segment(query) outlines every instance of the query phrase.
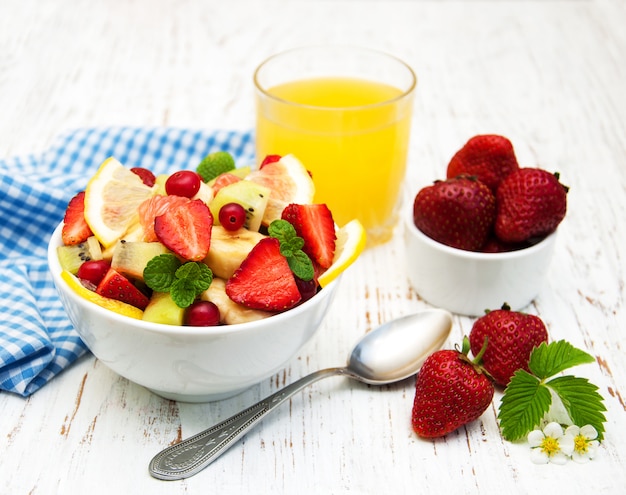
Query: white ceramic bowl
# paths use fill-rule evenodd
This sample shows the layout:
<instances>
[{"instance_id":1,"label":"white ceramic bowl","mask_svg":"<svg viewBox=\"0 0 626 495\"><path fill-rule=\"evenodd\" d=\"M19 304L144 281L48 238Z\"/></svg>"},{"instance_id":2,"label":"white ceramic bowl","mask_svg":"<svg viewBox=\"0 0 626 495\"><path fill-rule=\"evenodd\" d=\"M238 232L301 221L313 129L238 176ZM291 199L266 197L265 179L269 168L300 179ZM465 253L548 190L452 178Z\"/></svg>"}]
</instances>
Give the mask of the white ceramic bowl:
<instances>
[{"instance_id":1,"label":"white ceramic bowl","mask_svg":"<svg viewBox=\"0 0 626 495\"><path fill-rule=\"evenodd\" d=\"M49 268L64 307L76 330L86 345L98 359L118 374L168 399L190 402L205 402L223 399L237 394L267 378L284 367L316 333L333 299L339 280L335 280L311 299L288 311L259 321L242 324L213 327L170 326L137 320L114 313L82 298L69 288L60 275L62 270L55 250L61 243L61 224L52 235L48 250Z\"/></svg>"},{"instance_id":2,"label":"white ceramic bowl","mask_svg":"<svg viewBox=\"0 0 626 495\"><path fill-rule=\"evenodd\" d=\"M499 253L488 253L472 252L449 247L430 238L421 232L413 223L413 201L407 201L403 214L405 237L407 273L410 283L419 296L431 304L458 314L473 316L482 316L486 309L499 309L505 301L514 310L520 310L529 304L539 293L553 253L556 237L556 232L550 235L537 244L521 250Z\"/></svg>"}]
</instances>

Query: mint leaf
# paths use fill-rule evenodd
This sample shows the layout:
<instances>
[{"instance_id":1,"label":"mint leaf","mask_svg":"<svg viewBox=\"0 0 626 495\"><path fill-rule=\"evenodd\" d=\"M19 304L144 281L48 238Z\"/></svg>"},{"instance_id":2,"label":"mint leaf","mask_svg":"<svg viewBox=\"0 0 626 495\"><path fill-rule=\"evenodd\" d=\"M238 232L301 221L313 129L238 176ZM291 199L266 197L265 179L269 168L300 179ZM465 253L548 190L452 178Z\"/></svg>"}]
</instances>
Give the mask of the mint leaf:
<instances>
[{"instance_id":1,"label":"mint leaf","mask_svg":"<svg viewBox=\"0 0 626 495\"><path fill-rule=\"evenodd\" d=\"M171 285L175 279L175 273L181 265L180 260L175 256L171 254L164 254L153 257L147 264L143 272L144 281L149 288L158 292L169 292Z\"/></svg>"},{"instance_id":2,"label":"mint leaf","mask_svg":"<svg viewBox=\"0 0 626 495\"><path fill-rule=\"evenodd\" d=\"M311 280L314 276L314 269L312 263L310 259L302 250L296 252L293 256L287 257L287 261L293 273L299 278L305 281Z\"/></svg>"},{"instance_id":3,"label":"mint leaf","mask_svg":"<svg viewBox=\"0 0 626 495\"><path fill-rule=\"evenodd\" d=\"M199 294L208 289L212 281L213 277L211 270L203 263L199 262L188 262L179 267L175 273L175 278L170 287L170 294L175 303L181 308L185 308L191 305Z\"/></svg>"},{"instance_id":4,"label":"mint leaf","mask_svg":"<svg viewBox=\"0 0 626 495\"><path fill-rule=\"evenodd\" d=\"M523 370L518 370L511 379L505 390L500 406L498 416L503 437L507 440L512 441L518 440L524 437L536 426L540 424L541 420L549 409L552 399L549 390L543 385L539 379Z\"/></svg>"},{"instance_id":5,"label":"mint leaf","mask_svg":"<svg viewBox=\"0 0 626 495\"><path fill-rule=\"evenodd\" d=\"M576 348L564 340L560 340L549 344L543 343L532 351L529 362L529 369L534 375L541 379L545 379L574 366L594 362L594 358L586 352Z\"/></svg>"},{"instance_id":6,"label":"mint leaf","mask_svg":"<svg viewBox=\"0 0 626 495\"><path fill-rule=\"evenodd\" d=\"M559 397L574 424L581 426L589 424L595 427L598 433L598 440L602 440L604 431L604 427L603 423L606 422L606 418L602 412L607 410L603 403L603 397L597 392L599 388L590 383L587 379L578 377L568 376L563 376L552 379L546 383Z\"/></svg>"},{"instance_id":7,"label":"mint leaf","mask_svg":"<svg viewBox=\"0 0 626 495\"><path fill-rule=\"evenodd\" d=\"M235 162L233 157L227 151L217 151L209 154L203 158L203 159L197 167L196 171L202 178L204 182L208 182L221 174L235 169Z\"/></svg>"},{"instance_id":8,"label":"mint leaf","mask_svg":"<svg viewBox=\"0 0 626 495\"><path fill-rule=\"evenodd\" d=\"M268 232L270 236L279 240L281 253L286 259L292 271L296 276L305 281L311 280L314 276L314 270L312 262L306 253L302 249L304 245L304 239L298 236L296 231L292 224L285 220L279 219L272 222L268 228Z\"/></svg>"}]
</instances>

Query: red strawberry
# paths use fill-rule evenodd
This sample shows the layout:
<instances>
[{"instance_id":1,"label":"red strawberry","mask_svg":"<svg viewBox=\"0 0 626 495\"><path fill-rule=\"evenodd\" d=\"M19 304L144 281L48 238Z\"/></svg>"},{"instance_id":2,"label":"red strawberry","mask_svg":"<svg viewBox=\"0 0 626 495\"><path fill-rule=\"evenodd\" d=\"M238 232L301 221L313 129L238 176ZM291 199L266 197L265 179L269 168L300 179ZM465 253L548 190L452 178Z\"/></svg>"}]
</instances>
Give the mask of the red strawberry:
<instances>
[{"instance_id":1,"label":"red strawberry","mask_svg":"<svg viewBox=\"0 0 626 495\"><path fill-rule=\"evenodd\" d=\"M259 169L263 168L266 165L270 163L279 162L282 157L283 156L276 154L272 154L274 155L268 155L264 158L259 167Z\"/></svg>"},{"instance_id":2,"label":"red strawberry","mask_svg":"<svg viewBox=\"0 0 626 495\"><path fill-rule=\"evenodd\" d=\"M176 207L168 209L165 213L155 218L154 231L159 241L176 254L189 261L200 261L205 258L210 247L213 218L208 206L202 200L190 200Z\"/></svg>"},{"instance_id":3,"label":"red strawberry","mask_svg":"<svg viewBox=\"0 0 626 495\"><path fill-rule=\"evenodd\" d=\"M189 198L178 196L155 195L147 199L140 204L138 208L138 213L141 225L144 233L143 238L144 242L153 242L158 240L154 230L155 218L163 214L168 210L177 208L189 202Z\"/></svg>"},{"instance_id":4,"label":"red strawberry","mask_svg":"<svg viewBox=\"0 0 626 495\"><path fill-rule=\"evenodd\" d=\"M429 438L441 437L480 417L490 404L494 394L494 385L483 371L467 357L467 344L465 338L463 353L456 350L443 350L437 351L428 357L417 375L414 401L412 413L412 427L419 436Z\"/></svg>"},{"instance_id":5,"label":"red strawberry","mask_svg":"<svg viewBox=\"0 0 626 495\"><path fill-rule=\"evenodd\" d=\"M89 237L93 235L91 230L84 217L84 200L85 192L83 191L77 194L70 200L64 216L64 224L62 228L62 240L65 245L75 245L85 241Z\"/></svg>"},{"instance_id":6,"label":"red strawberry","mask_svg":"<svg viewBox=\"0 0 626 495\"><path fill-rule=\"evenodd\" d=\"M471 138L452 158L447 167L447 177L451 178L463 174L475 176L495 193L501 180L519 167L512 144L507 138L497 135L478 135Z\"/></svg>"},{"instance_id":7,"label":"red strawberry","mask_svg":"<svg viewBox=\"0 0 626 495\"><path fill-rule=\"evenodd\" d=\"M124 302L143 310L145 309L149 302L149 298L136 287L125 277L112 268L110 268L105 276L94 291L104 297Z\"/></svg>"},{"instance_id":8,"label":"red strawberry","mask_svg":"<svg viewBox=\"0 0 626 495\"><path fill-rule=\"evenodd\" d=\"M531 352L533 348L548 340L547 330L542 320L536 316L510 310L509 306L505 304L501 309L490 311L475 321L469 336L472 353L477 354L481 349L487 336L487 345L483 355L481 364L492 377L496 383L506 386L517 369L529 371L528 364Z\"/></svg>"},{"instance_id":9,"label":"red strawberry","mask_svg":"<svg viewBox=\"0 0 626 495\"><path fill-rule=\"evenodd\" d=\"M554 174L538 168L523 168L514 172L504 179L498 189L496 197L497 207L497 214L495 224L495 234L500 240L511 243L527 241L534 237L543 237L555 231L558 226L565 216L567 207L567 194L568 188L560 183L558 173Z\"/></svg>"},{"instance_id":10,"label":"red strawberry","mask_svg":"<svg viewBox=\"0 0 626 495\"><path fill-rule=\"evenodd\" d=\"M439 242L456 248L473 251L479 251L491 232L496 212L495 198L490 189L484 184L472 177L464 176L458 176L444 181L437 181L432 185L421 189L416 196L414 202L414 223L423 233Z\"/></svg>"},{"instance_id":11,"label":"red strawberry","mask_svg":"<svg viewBox=\"0 0 626 495\"><path fill-rule=\"evenodd\" d=\"M148 169L141 167L134 167L130 169L130 170L142 179L142 182L149 187L153 187L156 182L156 178L154 174Z\"/></svg>"},{"instance_id":12,"label":"red strawberry","mask_svg":"<svg viewBox=\"0 0 626 495\"><path fill-rule=\"evenodd\" d=\"M268 237L261 240L255 245L236 271L226 283L226 293L232 300L249 308L271 311L283 311L296 305L300 301L301 296L293 274L285 258L280 252L280 242L274 238Z\"/></svg>"},{"instance_id":13,"label":"red strawberry","mask_svg":"<svg viewBox=\"0 0 626 495\"><path fill-rule=\"evenodd\" d=\"M282 213L282 219L291 223L294 227L299 237L304 239L303 251L315 262L324 268L330 267L332 263L335 250L335 244L336 238L335 227L331 212L326 204L295 204L293 203L286 206Z\"/></svg>"}]
</instances>

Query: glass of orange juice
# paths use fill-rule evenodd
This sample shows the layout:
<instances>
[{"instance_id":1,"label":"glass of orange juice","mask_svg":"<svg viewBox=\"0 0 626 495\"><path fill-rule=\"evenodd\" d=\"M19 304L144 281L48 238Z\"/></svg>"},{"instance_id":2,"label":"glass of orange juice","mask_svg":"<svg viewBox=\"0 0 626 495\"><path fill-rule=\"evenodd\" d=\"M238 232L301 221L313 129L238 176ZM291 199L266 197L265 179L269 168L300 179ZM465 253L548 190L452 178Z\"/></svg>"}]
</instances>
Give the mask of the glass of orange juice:
<instances>
[{"instance_id":1,"label":"glass of orange juice","mask_svg":"<svg viewBox=\"0 0 626 495\"><path fill-rule=\"evenodd\" d=\"M402 182L405 175L416 77L412 69L399 59L384 53L362 48L339 46L319 46L293 49L270 57L257 68L254 75L257 108L256 151L258 161L271 154L294 154L312 174L316 187L315 202L327 204L333 213L334 220L340 227L354 218L360 219L367 232L369 247L391 239L398 216Z\"/></svg>"}]
</instances>

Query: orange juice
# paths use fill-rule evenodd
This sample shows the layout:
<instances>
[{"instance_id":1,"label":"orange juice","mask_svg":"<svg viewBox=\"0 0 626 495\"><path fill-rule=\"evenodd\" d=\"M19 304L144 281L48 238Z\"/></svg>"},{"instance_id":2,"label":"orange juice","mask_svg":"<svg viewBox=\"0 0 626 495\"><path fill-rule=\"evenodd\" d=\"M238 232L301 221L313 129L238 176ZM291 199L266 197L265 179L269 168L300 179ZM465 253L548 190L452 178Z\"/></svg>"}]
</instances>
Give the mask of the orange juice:
<instances>
[{"instance_id":1,"label":"orange juice","mask_svg":"<svg viewBox=\"0 0 626 495\"><path fill-rule=\"evenodd\" d=\"M328 204L336 223L340 226L357 217L368 231L368 244L376 244L390 239L396 221L401 185L405 172L410 130L412 95L390 85L359 78L345 77L321 77L297 80L273 86L257 96L257 156L259 161L268 154L293 154L311 171L316 187L315 202Z\"/></svg>"}]
</instances>

